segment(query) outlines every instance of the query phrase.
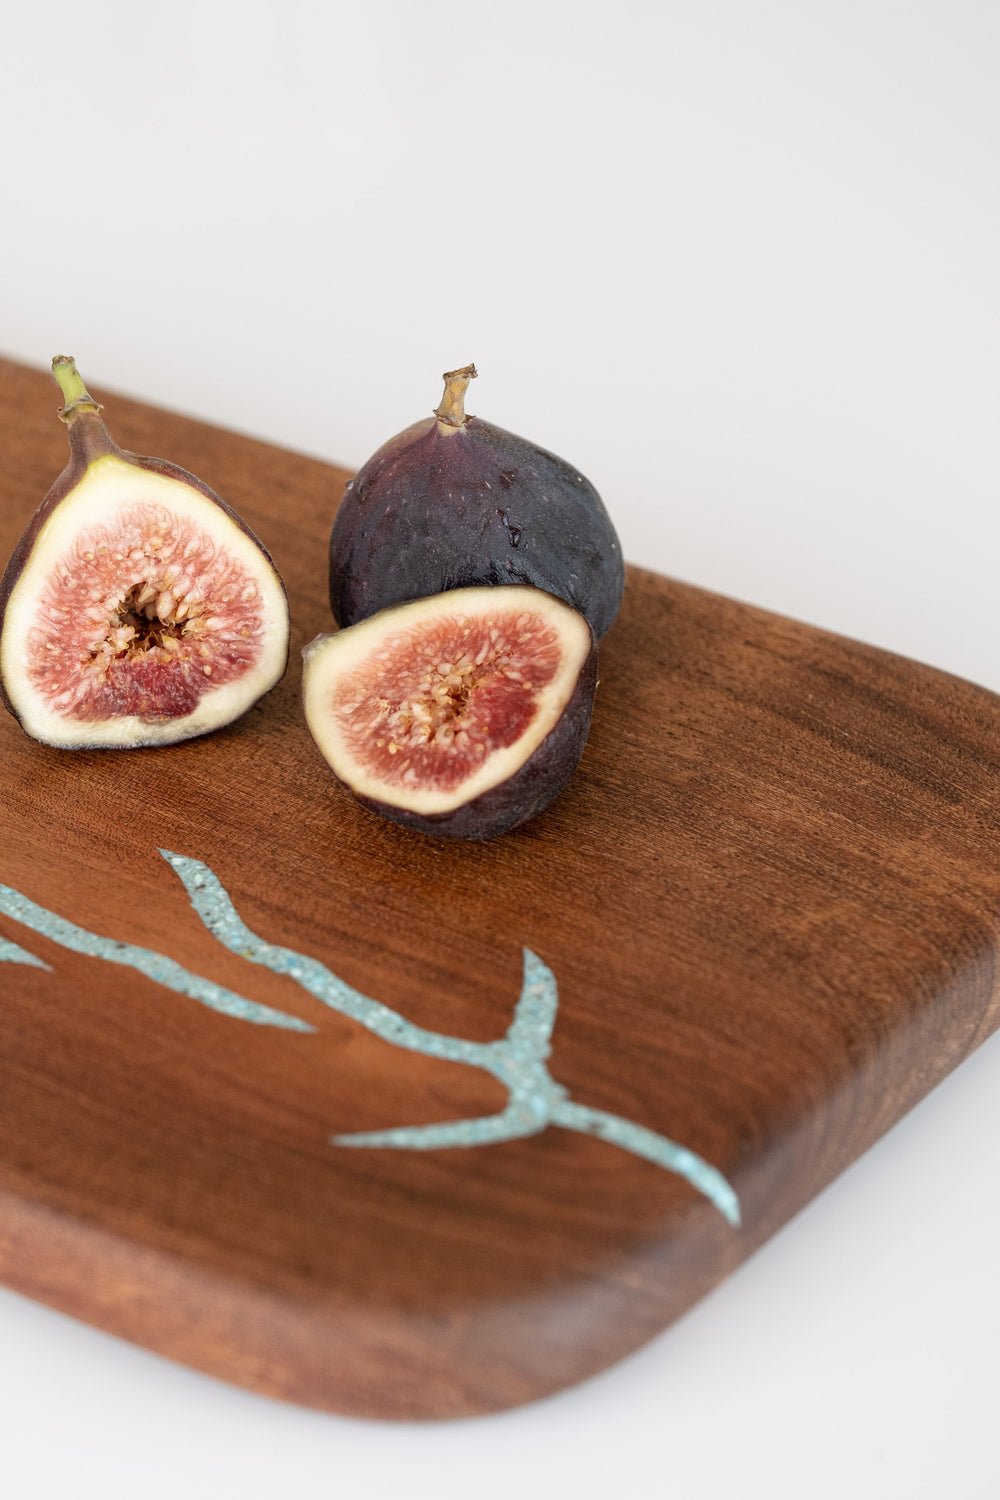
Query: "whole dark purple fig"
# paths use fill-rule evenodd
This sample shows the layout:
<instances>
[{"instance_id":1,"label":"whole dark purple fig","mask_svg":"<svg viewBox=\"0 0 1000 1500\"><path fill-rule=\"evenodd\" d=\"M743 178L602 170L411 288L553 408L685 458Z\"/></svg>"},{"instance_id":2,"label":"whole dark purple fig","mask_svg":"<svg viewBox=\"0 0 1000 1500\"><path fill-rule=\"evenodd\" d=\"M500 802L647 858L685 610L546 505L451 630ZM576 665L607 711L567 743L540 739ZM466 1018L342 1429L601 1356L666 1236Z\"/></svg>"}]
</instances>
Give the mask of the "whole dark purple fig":
<instances>
[{"instance_id":1,"label":"whole dark purple fig","mask_svg":"<svg viewBox=\"0 0 1000 1500\"><path fill-rule=\"evenodd\" d=\"M582 615L540 589L514 586L457 589L388 609L336 634L319 637L304 652L303 694L306 723L333 772L364 805L395 822L440 837L487 840L541 812L564 788L579 760L587 738L596 684L597 645Z\"/></svg>"},{"instance_id":2,"label":"whole dark purple fig","mask_svg":"<svg viewBox=\"0 0 1000 1500\"><path fill-rule=\"evenodd\" d=\"M481 585L518 584L535 586L569 603L584 615L598 640L606 633L618 612L625 580L620 542L597 491L572 465L530 442L464 412L464 392L476 369L471 365L445 375L445 394L433 416L405 430L378 450L348 485L331 533L330 598L335 620L349 626L387 607L456 588Z\"/></svg>"},{"instance_id":3,"label":"whole dark purple fig","mask_svg":"<svg viewBox=\"0 0 1000 1500\"><path fill-rule=\"evenodd\" d=\"M288 656L289 618L285 592L267 551L240 518L203 483L175 465L118 449L70 358L57 357L52 369L66 402L60 413L69 428L70 460L26 528L0 581L0 696L29 736L58 748L127 748L174 743L218 728L244 713L283 676Z\"/></svg>"}]
</instances>

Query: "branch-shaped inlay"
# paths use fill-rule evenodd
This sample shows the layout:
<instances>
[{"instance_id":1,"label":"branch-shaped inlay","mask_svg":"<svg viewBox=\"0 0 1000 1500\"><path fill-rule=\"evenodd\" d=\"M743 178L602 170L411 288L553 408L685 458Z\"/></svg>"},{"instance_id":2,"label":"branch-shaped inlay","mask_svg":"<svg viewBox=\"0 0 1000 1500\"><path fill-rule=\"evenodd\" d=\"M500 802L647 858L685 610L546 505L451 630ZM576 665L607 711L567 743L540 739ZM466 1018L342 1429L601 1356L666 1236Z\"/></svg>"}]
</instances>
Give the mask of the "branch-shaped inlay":
<instances>
[{"instance_id":1,"label":"branch-shaped inlay","mask_svg":"<svg viewBox=\"0 0 1000 1500\"><path fill-rule=\"evenodd\" d=\"M9 940L0 939L0 962L4 961L23 964L50 971L50 966L26 950ZM4 887L0 889L5 891L9 888Z\"/></svg>"},{"instance_id":2,"label":"branch-shaped inlay","mask_svg":"<svg viewBox=\"0 0 1000 1500\"><path fill-rule=\"evenodd\" d=\"M737 1195L721 1173L694 1152L649 1129L618 1116L573 1101L565 1088L551 1077L547 1064L559 999L554 975L537 956L525 948L522 990L505 1036L487 1044L420 1028L395 1011L347 985L316 959L262 940L244 924L215 874L201 862L162 849L161 853L184 884L197 915L216 939L234 954L290 978L320 1002L355 1021L390 1044L428 1056L484 1069L508 1089L508 1105L500 1113L480 1118L333 1136L333 1145L426 1150L483 1145L533 1135L552 1125L594 1136L685 1178L735 1226L740 1219ZM149 950L96 936L45 910L9 888L0 886L0 911L67 948L133 967L161 984L235 1018L307 1032L314 1029L297 1018L252 1002L183 969L180 965ZM0 959L48 967L13 943L0 941Z\"/></svg>"},{"instance_id":3,"label":"branch-shaped inlay","mask_svg":"<svg viewBox=\"0 0 1000 1500\"><path fill-rule=\"evenodd\" d=\"M133 968L158 983L222 1013L242 1020L304 1032L313 1032L315 1028L300 1019L249 1000L186 970L182 966L152 950L98 936L62 918L31 901L10 887L0 885L0 911L41 935L72 951ZM30 964L45 969L50 967L13 943L0 942L0 959Z\"/></svg>"}]
</instances>

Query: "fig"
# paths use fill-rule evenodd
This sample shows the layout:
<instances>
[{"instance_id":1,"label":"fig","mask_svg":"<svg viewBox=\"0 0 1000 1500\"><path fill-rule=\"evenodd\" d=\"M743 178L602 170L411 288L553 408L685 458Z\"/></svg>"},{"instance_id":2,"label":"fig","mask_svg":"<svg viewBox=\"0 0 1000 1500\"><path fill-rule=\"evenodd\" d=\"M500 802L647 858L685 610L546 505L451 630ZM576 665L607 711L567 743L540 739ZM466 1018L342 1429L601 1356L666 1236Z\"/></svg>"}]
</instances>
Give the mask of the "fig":
<instances>
[{"instance_id":1,"label":"fig","mask_svg":"<svg viewBox=\"0 0 1000 1500\"><path fill-rule=\"evenodd\" d=\"M52 369L65 401L59 414L68 426L71 459L23 533L0 582L0 688L5 704L30 736L58 748L134 747L172 743L215 730L240 716L280 679L288 662L289 615L284 589L267 551L246 524L200 480L166 461L139 457L116 447L71 358L56 357Z\"/></svg>"},{"instance_id":2,"label":"fig","mask_svg":"<svg viewBox=\"0 0 1000 1500\"><path fill-rule=\"evenodd\" d=\"M360 802L389 819L426 833L455 838L487 840L541 812L562 790L580 759L587 738L596 683L597 643L582 614L542 590L517 585L454 590L387 609L333 635L319 637L305 648L303 693L306 720L317 745L334 772Z\"/></svg>"},{"instance_id":3,"label":"fig","mask_svg":"<svg viewBox=\"0 0 1000 1500\"><path fill-rule=\"evenodd\" d=\"M571 464L534 444L463 411L465 390L477 373L473 365L445 374L445 394L434 415L397 435L376 452L349 483L332 527L329 595L335 620L350 626L388 606L466 586L509 584L532 585L562 599L583 614L600 640L617 614L625 584L620 542L598 492Z\"/></svg>"}]
</instances>

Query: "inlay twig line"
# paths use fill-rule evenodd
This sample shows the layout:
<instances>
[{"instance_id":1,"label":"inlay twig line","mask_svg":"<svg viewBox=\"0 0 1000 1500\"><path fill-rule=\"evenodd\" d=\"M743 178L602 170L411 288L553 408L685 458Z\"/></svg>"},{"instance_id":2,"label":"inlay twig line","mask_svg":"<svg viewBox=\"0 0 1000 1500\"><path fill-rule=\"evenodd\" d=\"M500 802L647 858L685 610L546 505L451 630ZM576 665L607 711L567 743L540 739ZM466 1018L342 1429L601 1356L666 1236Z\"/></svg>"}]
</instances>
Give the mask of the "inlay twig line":
<instances>
[{"instance_id":1,"label":"inlay twig line","mask_svg":"<svg viewBox=\"0 0 1000 1500\"><path fill-rule=\"evenodd\" d=\"M389 1007L354 990L316 959L264 941L243 923L221 883L206 864L162 849L161 853L184 884L197 915L215 938L235 955L289 977L326 1006L354 1020L390 1044L429 1056L483 1069L508 1088L508 1105L498 1114L471 1119L334 1136L331 1142L342 1147L374 1147L421 1150L476 1146L533 1135L551 1125L591 1135L648 1160L690 1182L734 1226L740 1222L736 1193L720 1172L693 1151L656 1132L618 1116L573 1101L565 1088L551 1077L547 1064L558 1004L557 984L551 971L531 950L523 949L523 984L510 1026L502 1038L485 1044L421 1028ZM315 1029L300 1019L249 1000L193 974L158 953L91 934L41 907L9 888L0 886L0 911L67 948L131 966L164 986L238 1019L305 1032ZM47 966L15 944L0 940L0 960Z\"/></svg>"}]
</instances>

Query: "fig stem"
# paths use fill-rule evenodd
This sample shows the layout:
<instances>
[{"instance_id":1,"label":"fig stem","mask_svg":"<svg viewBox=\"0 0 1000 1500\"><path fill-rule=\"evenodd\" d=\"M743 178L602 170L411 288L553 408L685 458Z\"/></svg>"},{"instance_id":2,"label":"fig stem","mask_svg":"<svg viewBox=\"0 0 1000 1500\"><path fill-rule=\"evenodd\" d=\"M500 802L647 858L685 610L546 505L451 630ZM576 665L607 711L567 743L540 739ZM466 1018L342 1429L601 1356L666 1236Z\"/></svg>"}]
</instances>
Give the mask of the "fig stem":
<instances>
[{"instance_id":1,"label":"fig stem","mask_svg":"<svg viewBox=\"0 0 1000 1500\"><path fill-rule=\"evenodd\" d=\"M68 423L77 411L91 411L97 413L101 412L101 407L88 393L73 358L68 356L56 356L52 362L52 371L64 398L64 405L59 412L59 416Z\"/></svg>"},{"instance_id":2,"label":"fig stem","mask_svg":"<svg viewBox=\"0 0 1000 1500\"><path fill-rule=\"evenodd\" d=\"M445 388L441 403L435 410L435 414L440 422L447 426L461 428L468 419L464 410L464 396L470 380L477 377L477 372L473 363L461 368L444 374Z\"/></svg>"}]
</instances>

